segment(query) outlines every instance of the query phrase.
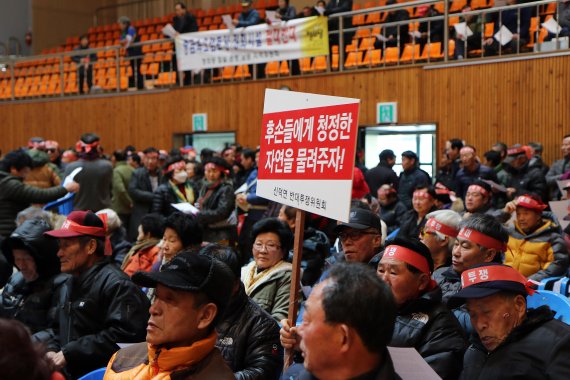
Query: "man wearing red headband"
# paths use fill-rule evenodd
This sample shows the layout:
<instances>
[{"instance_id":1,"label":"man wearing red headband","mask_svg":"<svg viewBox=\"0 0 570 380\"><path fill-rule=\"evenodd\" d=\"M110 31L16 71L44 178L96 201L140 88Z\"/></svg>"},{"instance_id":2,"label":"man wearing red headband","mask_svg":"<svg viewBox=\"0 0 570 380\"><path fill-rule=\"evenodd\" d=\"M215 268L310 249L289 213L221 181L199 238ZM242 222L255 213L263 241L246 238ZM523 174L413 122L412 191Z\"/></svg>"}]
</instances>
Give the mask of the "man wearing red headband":
<instances>
[{"instance_id":1,"label":"man wearing red headband","mask_svg":"<svg viewBox=\"0 0 570 380\"><path fill-rule=\"evenodd\" d=\"M470 214L481 213L487 213L491 208L491 202L493 195L491 186L487 183L481 180L477 180L467 188L467 191L465 197L465 208L466 212Z\"/></svg>"},{"instance_id":2,"label":"man wearing red headband","mask_svg":"<svg viewBox=\"0 0 570 380\"><path fill-rule=\"evenodd\" d=\"M443 302L448 303L450 297L458 292L461 288L461 273L470 267L479 264L493 262L501 263L508 239L508 233L500 223L494 218L488 215L482 214L475 214L464 220L458 225L459 231L452 252L452 265L447 268L441 268L434 273L434 278L443 291ZM472 329L467 311L462 307L453 310L455 315L466 332L470 333Z\"/></svg>"},{"instance_id":3,"label":"man wearing red headband","mask_svg":"<svg viewBox=\"0 0 570 380\"><path fill-rule=\"evenodd\" d=\"M58 369L64 369L72 378L78 378L91 371L104 366L118 349L117 343L139 342L144 340L147 321L149 304L147 299L134 283L117 267L104 257L110 256L110 245L106 244L106 223L91 211L74 211L68 216L61 229L44 233L59 240L58 256L61 264L61 271L71 275L59 288L52 306L56 312L51 329L38 332L33 336L45 344L48 351L47 356Z\"/></svg>"},{"instance_id":4,"label":"man wearing red headband","mask_svg":"<svg viewBox=\"0 0 570 380\"><path fill-rule=\"evenodd\" d=\"M524 276L536 281L540 281L545 277L564 276L568 270L569 260L567 248L560 232L560 226L549 219L543 218L542 213L547 206L543 204L539 197L531 195L518 196L515 202L516 206L516 220L508 229L509 234L508 249L505 254L505 264L515 268Z\"/></svg>"},{"instance_id":5,"label":"man wearing red headband","mask_svg":"<svg viewBox=\"0 0 570 380\"><path fill-rule=\"evenodd\" d=\"M393 293L397 308L396 322L392 338L389 345L396 347L414 347L432 368L444 379L456 379L461 371L461 360L467 343L457 320L452 313L441 301L441 290L431 278L433 263L429 249L416 239L403 239L398 238L388 242L377 270L379 277L389 285Z\"/></svg>"},{"instance_id":6,"label":"man wearing red headband","mask_svg":"<svg viewBox=\"0 0 570 380\"><path fill-rule=\"evenodd\" d=\"M434 270L451 265L451 255L459 230L458 226L462 219L460 215L456 212L451 210L437 210L427 215L427 221L421 236L421 241L429 248L434 264Z\"/></svg>"},{"instance_id":7,"label":"man wearing red headband","mask_svg":"<svg viewBox=\"0 0 570 380\"><path fill-rule=\"evenodd\" d=\"M526 296L534 292L528 286L526 278L510 267L505 265L488 263L475 266L462 273L462 290L451 299L458 304L466 302L472 323L477 335L473 335L472 344L465 354L462 378L466 380L479 379L499 379L503 380L526 379L568 379L570 372L570 326L552 318L554 314L547 305L527 311Z\"/></svg>"}]
</instances>

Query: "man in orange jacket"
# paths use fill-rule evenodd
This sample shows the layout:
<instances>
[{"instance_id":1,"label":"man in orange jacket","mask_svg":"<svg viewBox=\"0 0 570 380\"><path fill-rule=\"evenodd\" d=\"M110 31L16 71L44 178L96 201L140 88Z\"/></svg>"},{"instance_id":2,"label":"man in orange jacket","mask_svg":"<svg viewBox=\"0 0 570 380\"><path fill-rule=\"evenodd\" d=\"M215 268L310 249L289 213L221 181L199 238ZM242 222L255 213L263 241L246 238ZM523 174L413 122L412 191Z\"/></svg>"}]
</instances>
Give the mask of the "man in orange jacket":
<instances>
[{"instance_id":1,"label":"man in orange jacket","mask_svg":"<svg viewBox=\"0 0 570 380\"><path fill-rule=\"evenodd\" d=\"M233 372L227 367L219 351L215 348L216 338L215 327L222 315L231 295L234 277L229 267L213 258L193 252L187 251L178 255L163 267L161 272L150 273L136 272L131 279L139 286L156 288L155 299L150 308L150 317L147 328L146 342L135 344L120 350L110 359L104 380L121 380L172 379L205 379L234 380Z\"/></svg>"}]
</instances>

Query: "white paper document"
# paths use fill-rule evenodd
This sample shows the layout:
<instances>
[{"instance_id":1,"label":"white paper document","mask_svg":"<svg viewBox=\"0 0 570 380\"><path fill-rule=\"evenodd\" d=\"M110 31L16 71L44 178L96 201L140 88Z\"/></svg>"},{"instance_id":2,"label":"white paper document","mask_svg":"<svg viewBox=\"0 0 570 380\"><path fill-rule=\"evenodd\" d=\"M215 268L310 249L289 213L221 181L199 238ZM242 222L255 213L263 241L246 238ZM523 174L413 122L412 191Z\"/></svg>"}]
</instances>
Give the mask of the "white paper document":
<instances>
[{"instance_id":1,"label":"white paper document","mask_svg":"<svg viewBox=\"0 0 570 380\"><path fill-rule=\"evenodd\" d=\"M79 167L75 169L67 176L62 184L63 187L72 182L77 174L82 171L83 167Z\"/></svg>"},{"instance_id":2,"label":"white paper document","mask_svg":"<svg viewBox=\"0 0 570 380\"><path fill-rule=\"evenodd\" d=\"M463 36L462 41L466 41L468 37L472 36L473 34L472 30L469 28L465 22L460 22L462 23L455 24L454 26L456 33L462 36Z\"/></svg>"},{"instance_id":3,"label":"white paper document","mask_svg":"<svg viewBox=\"0 0 570 380\"><path fill-rule=\"evenodd\" d=\"M280 19L276 18L276 11L271 11L267 10L266 13L266 17L270 22L272 24L280 23L281 21Z\"/></svg>"},{"instance_id":4,"label":"white paper document","mask_svg":"<svg viewBox=\"0 0 570 380\"><path fill-rule=\"evenodd\" d=\"M418 31L413 31L408 33L410 34L410 35L415 38L421 38L421 33Z\"/></svg>"},{"instance_id":5,"label":"white paper document","mask_svg":"<svg viewBox=\"0 0 570 380\"><path fill-rule=\"evenodd\" d=\"M233 19L232 19L231 15L227 14L223 15L222 14L222 19L223 23L227 26L228 29L234 29L235 27L233 23Z\"/></svg>"},{"instance_id":6,"label":"white paper document","mask_svg":"<svg viewBox=\"0 0 570 380\"><path fill-rule=\"evenodd\" d=\"M245 193L247 191L248 185L249 184L245 183L244 184L240 186L237 190L235 190L234 194L236 195L241 193Z\"/></svg>"},{"instance_id":7,"label":"white paper document","mask_svg":"<svg viewBox=\"0 0 570 380\"><path fill-rule=\"evenodd\" d=\"M558 24L554 18L550 18L549 20L541 24L544 28L545 28L551 33L556 34L560 33L561 29L560 25Z\"/></svg>"},{"instance_id":8,"label":"white paper document","mask_svg":"<svg viewBox=\"0 0 570 380\"><path fill-rule=\"evenodd\" d=\"M162 33L167 36L171 38L175 38L178 33L173 27L171 24L166 24L162 29Z\"/></svg>"},{"instance_id":9,"label":"white paper document","mask_svg":"<svg viewBox=\"0 0 570 380\"><path fill-rule=\"evenodd\" d=\"M419 354L415 348L387 347L393 362L396 373L400 376L402 380L441 380L441 378L427 363Z\"/></svg>"},{"instance_id":10,"label":"white paper document","mask_svg":"<svg viewBox=\"0 0 570 380\"><path fill-rule=\"evenodd\" d=\"M494 36L495 39L503 46L507 44L512 41L513 34L512 33L508 28L503 25L502 25L500 29Z\"/></svg>"},{"instance_id":11,"label":"white paper document","mask_svg":"<svg viewBox=\"0 0 570 380\"><path fill-rule=\"evenodd\" d=\"M177 204L172 203L171 205L178 210L186 214L196 214L200 211L199 210L191 204L187 202L184 202L180 203L175 203Z\"/></svg>"},{"instance_id":12,"label":"white paper document","mask_svg":"<svg viewBox=\"0 0 570 380\"><path fill-rule=\"evenodd\" d=\"M383 35L379 34L375 34L375 36L379 41L384 42L388 41L389 39Z\"/></svg>"}]
</instances>

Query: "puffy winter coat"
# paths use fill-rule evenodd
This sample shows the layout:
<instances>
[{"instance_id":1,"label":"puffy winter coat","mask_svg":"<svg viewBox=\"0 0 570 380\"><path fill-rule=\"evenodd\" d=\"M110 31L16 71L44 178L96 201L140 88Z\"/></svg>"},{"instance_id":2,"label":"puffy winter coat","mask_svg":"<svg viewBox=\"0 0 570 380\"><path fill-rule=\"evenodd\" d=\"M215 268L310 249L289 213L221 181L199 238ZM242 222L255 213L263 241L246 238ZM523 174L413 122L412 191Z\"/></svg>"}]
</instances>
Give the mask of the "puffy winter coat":
<instances>
[{"instance_id":1,"label":"puffy winter coat","mask_svg":"<svg viewBox=\"0 0 570 380\"><path fill-rule=\"evenodd\" d=\"M246 295L243 285L240 284L238 292L232 297L224 315L224 319L215 327L218 334L216 346L221 352L225 361L233 371L237 380L271 380L277 378L283 367L283 355L279 337L279 326L273 318Z\"/></svg>"},{"instance_id":2,"label":"puffy winter coat","mask_svg":"<svg viewBox=\"0 0 570 380\"><path fill-rule=\"evenodd\" d=\"M377 191L382 185L387 184L392 184L396 189L398 186L399 178L389 165L384 162L380 162L376 167L371 169L366 172L365 178L370 190L370 194L375 197L377 197Z\"/></svg>"},{"instance_id":3,"label":"puffy winter coat","mask_svg":"<svg viewBox=\"0 0 570 380\"><path fill-rule=\"evenodd\" d=\"M398 311L393 336L389 345L395 347L414 347L426 361L442 379L457 379L461 371L463 354L467 346L467 342L461 327L451 311L441 302L441 288L437 287L412 301Z\"/></svg>"},{"instance_id":4,"label":"puffy winter coat","mask_svg":"<svg viewBox=\"0 0 570 380\"><path fill-rule=\"evenodd\" d=\"M67 190L63 187L54 187L46 189L41 189L26 185L22 182L22 178L14 176L6 172L0 171L0 235L5 237L9 236L16 227L15 219L18 213L28 207L32 203L47 203L55 200L67 194Z\"/></svg>"},{"instance_id":5,"label":"puffy winter coat","mask_svg":"<svg viewBox=\"0 0 570 380\"><path fill-rule=\"evenodd\" d=\"M26 221L11 234L2 244L2 250L10 266L14 266L13 248L23 248L31 255L34 260L39 278L33 281L27 282L21 272L14 273L0 295L0 316L17 319L29 327L32 333L46 329L48 324L48 316L55 288L62 282L61 278L54 282L54 278L60 271L60 263L57 256L58 246L56 240L45 237L43 233L52 229L48 223L38 218Z\"/></svg>"},{"instance_id":6,"label":"puffy winter coat","mask_svg":"<svg viewBox=\"0 0 570 380\"><path fill-rule=\"evenodd\" d=\"M417 239L422 232L424 228L427 221L426 214L418 224L418 213L414 209L410 209L404 214L400 220L400 229L397 235L403 238L410 238ZM438 210L434 205L428 212L428 213Z\"/></svg>"},{"instance_id":7,"label":"puffy winter coat","mask_svg":"<svg viewBox=\"0 0 570 380\"><path fill-rule=\"evenodd\" d=\"M77 378L93 370L106 366L110 358L118 349L117 343L132 343L145 341L149 304L148 299L128 277L112 263L102 259L85 272L77 276L70 277L59 289L54 304L56 311L51 327L35 334L34 338L46 344L48 351L62 351L67 363L66 370L73 378Z\"/></svg>"},{"instance_id":8,"label":"puffy winter coat","mask_svg":"<svg viewBox=\"0 0 570 380\"><path fill-rule=\"evenodd\" d=\"M235 239L237 235L237 225L229 225L225 223L230 215L235 210L235 197L232 184L228 182L221 182L212 189L210 189L210 185L205 184L200 191L200 211L197 215L197 219L203 230L203 240L209 242L215 242Z\"/></svg>"},{"instance_id":9,"label":"puffy winter coat","mask_svg":"<svg viewBox=\"0 0 570 380\"><path fill-rule=\"evenodd\" d=\"M280 262L273 267L266 270L268 274L258 280L253 285L251 280L256 267L255 261L251 262L242 268L241 277L248 295L254 301L263 309L267 312L278 322L287 317L288 313L290 286L291 286L292 268L291 264L287 262Z\"/></svg>"},{"instance_id":10,"label":"puffy winter coat","mask_svg":"<svg viewBox=\"0 0 570 380\"><path fill-rule=\"evenodd\" d=\"M513 380L523 379L542 380L569 379L570 369L570 327L562 322L553 319L553 313L546 305L536 309L528 310L526 318L521 325L515 328L504 341L492 352L488 353L476 336L472 344L465 353L464 362L464 368L460 379L467 380L485 380L490 379Z\"/></svg>"},{"instance_id":11,"label":"puffy winter coat","mask_svg":"<svg viewBox=\"0 0 570 380\"><path fill-rule=\"evenodd\" d=\"M465 200L465 196L470 185L479 179L491 180L498 183L497 176L493 169L481 164L479 164L477 168L472 172L465 170L465 168L461 168L457 173L455 180L457 185L457 189L456 194L464 200Z\"/></svg>"},{"instance_id":12,"label":"puffy winter coat","mask_svg":"<svg viewBox=\"0 0 570 380\"><path fill-rule=\"evenodd\" d=\"M517 269L520 273L529 278L538 281L548 277L564 275L568 269L569 261L568 250L562 235L562 231L558 225L549 220L543 220L543 225L535 231L528 235L525 234L516 223L508 229L509 233L508 249L505 253L505 264Z\"/></svg>"}]
</instances>

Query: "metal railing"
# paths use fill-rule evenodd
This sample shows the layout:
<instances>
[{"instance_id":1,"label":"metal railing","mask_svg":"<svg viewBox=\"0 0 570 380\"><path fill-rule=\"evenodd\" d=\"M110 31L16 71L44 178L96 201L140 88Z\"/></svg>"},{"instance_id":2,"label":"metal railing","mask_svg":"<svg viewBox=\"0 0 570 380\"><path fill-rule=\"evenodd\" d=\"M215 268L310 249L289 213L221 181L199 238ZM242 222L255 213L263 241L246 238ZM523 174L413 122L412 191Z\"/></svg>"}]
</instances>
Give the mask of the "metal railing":
<instances>
[{"instance_id":1,"label":"metal railing","mask_svg":"<svg viewBox=\"0 0 570 380\"><path fill-rule=\"evenodd\" d=\"M330 40L336 42L329 55L319 58L327 63L317 68L316 59L292 60L287 62L286 71L279 70L271 77L285 77L329 73L348 70L371 69L418 64L425 65L457 59L459 44L463 44L463 59L483 59L492 53L501 57L507 54L532 54L526 43L534 42L535 49L544 38L558 38L560 33L546 35L540 24L541 8L557 1L547 0L524 4L480 9L456 13L449 13L449 6L438 0L419 0L331 15L329 24L337 27L328 31ZM139 48L145 53L137 56L127 55L122 47L117 45L31 57L0 57L0 102L41 97L62 97L76 95L79 91L79 67L73 61L73 57L97 54L99 60L90 64L95 83L94 92L107 92L118 93L133 87L148 90L159 87L176 87L261 79L265 77L265 64L249 65L250 74L240 76L226 75L223 68L203 70L197 73L187 72L175 72L174 51L166 46L174 42L170 39L158 39L132 44L131 48ZM389 22L364 23L360 25L349 25L359 16L367 17L378 12L382 14L433 4L443 4L446 14ZM516 13L516 27L513 31L520 35L525 22L526 12L531 14L529 41L515 44L508 51L500 44L496 44L492 38L497 28L503 21L503 12ZM473 24L475 38L470 41L459 39L452 27L460 17L474 17L478 20ZM421 29L426 35L419 39L406 34L409 27ZM387 30L395 30L396 34L390 43L381 40L375 34L386 37ZM431 32L439 29L438 24L443 24L442 36L437 36ZM493 42L496 49L492 51L486 44ZM361 49L363 38L368 38L367 45ZM553 18L558 19L558 7L556 7ZM489 25L490 20L494 20L493 30ZM26 82L28 90L20 90ZM39 61L44 62L43 66L34 64Z\"/></svg>"}]
</instances>

